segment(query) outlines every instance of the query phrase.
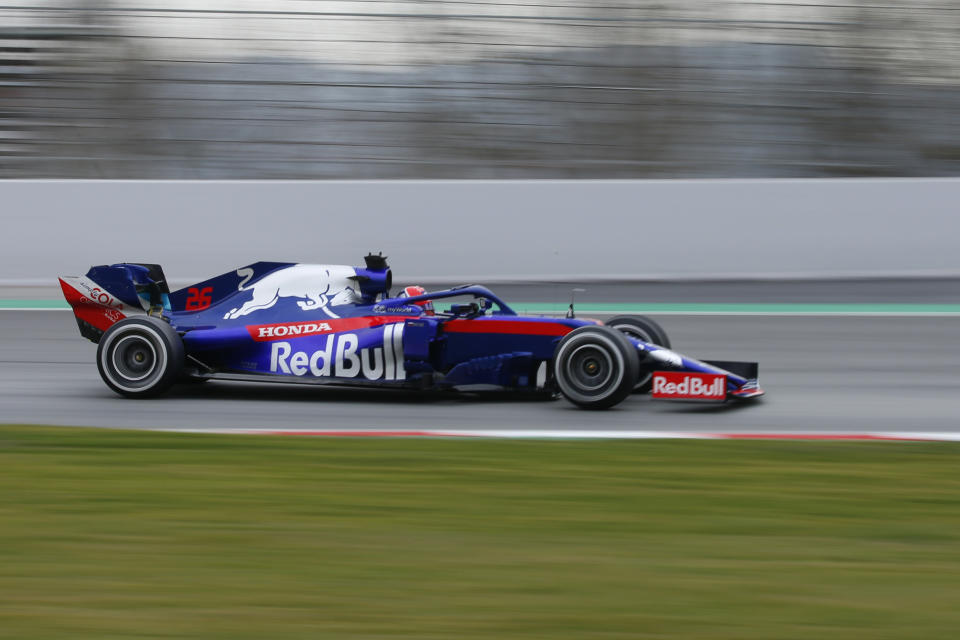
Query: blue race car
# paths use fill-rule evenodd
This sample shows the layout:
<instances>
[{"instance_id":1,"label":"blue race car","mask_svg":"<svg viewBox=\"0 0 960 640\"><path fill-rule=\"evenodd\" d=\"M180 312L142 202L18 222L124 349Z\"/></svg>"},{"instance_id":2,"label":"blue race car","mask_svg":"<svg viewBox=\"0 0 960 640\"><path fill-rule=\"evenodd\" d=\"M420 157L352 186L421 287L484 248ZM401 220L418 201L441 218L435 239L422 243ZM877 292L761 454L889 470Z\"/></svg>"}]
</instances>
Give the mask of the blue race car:
<instances>
[{"instance_id":1,"label":"blue race car","mask_svg":"<svg viewBox=\"0 0 960 640\"><path fill-rule=\"evenodd\" d=\"M756 362L701 362L671 351L669 339L659 324L643 316L622 316L603 322L573 317L573 306L565 318L520 316L487 288L472 284L429 293L415 286L391 297L392 273L383 255L366 255L365 267L259 262L170 293L160 265L127 263L92 267L84 277L60 277L61 288L74 313L82 335L97 344L97 366L106 385L125 397L154 397L179 382L210 380L267 381L419 389L512 390L561 395L582 408L613 407L634 392L649 392L656 398L724 401L760 397ZM434 311L434 303L450 305L441 312Z\"/></svg>"}]
</instances>

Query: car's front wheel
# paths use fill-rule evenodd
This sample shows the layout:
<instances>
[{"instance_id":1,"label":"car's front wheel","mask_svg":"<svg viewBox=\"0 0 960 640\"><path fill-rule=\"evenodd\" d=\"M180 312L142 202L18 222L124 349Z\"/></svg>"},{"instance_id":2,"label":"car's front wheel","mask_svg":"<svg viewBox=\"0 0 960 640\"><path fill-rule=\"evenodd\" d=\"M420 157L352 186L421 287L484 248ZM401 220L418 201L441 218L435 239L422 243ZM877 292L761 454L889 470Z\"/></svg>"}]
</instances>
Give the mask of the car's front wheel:
<instances>
[{"instance_id":1,"label":"car's front wheel","mask_svg":"<svg viewBox=\"0 0 960 640\"><path fill-rule=\"evenodd\" d=\"M604 324L638 340L670 349L672 345L666 332L657 322L646 316L636 315L632 316L618 316L610 319ZM649 391L652 385L652 372L642 366L634 388L634 393L644 393Z\"/></svg>"},{"instance_id":2,"label":"car's front wheel","mask_svg":"<svg viewBox=\"0 0 960 640\"><path fill-rule=\"evenodd\" d=\"M109 328L101 338L97 352L97 361L100 374L107 386L120 395L136 398L155 396L165 391L176 382L184 363L184 347L180 337L167 322L151 317L135 317L122 320Z\"/></svg>"},{"instance_id":3,"label":"car's front wheel","mask_svg":"<svg viewBox=\"0 0 960 640\"><path fill-rule=\"evenodd\" d=\"M638 377L639 365L637 350L623 334L614 329L598 326L589 326L576 329L563 338L557 347L554 357L554 377L561 394L571 402L583 408L604 409L614 406L629 396Z\"/></svg>"}]
</instances>

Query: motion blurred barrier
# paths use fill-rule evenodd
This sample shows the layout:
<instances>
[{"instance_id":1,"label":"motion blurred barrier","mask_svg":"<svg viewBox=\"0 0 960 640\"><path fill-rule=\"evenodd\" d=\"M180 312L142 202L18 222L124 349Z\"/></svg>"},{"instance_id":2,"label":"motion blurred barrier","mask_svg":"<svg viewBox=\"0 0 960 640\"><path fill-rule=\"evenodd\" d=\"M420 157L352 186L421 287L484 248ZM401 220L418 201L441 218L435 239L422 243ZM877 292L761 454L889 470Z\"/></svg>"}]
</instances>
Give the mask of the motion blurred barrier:
<instances>
[{"instance_id":1,"label":"motion blurred barrier","mask_svg":"<svg viewBox=\"0 0 960 640\"><path fill-rule=\"evenodd\" d=\"M199 0L32 0L0 6L0 178L322 179L437 178L691 178L952 176L960 174L960 51L957 0L849 0L843 3L747 0L598 1L454 0L250 0L240 3Z\"/></svg>"}]
</instances>

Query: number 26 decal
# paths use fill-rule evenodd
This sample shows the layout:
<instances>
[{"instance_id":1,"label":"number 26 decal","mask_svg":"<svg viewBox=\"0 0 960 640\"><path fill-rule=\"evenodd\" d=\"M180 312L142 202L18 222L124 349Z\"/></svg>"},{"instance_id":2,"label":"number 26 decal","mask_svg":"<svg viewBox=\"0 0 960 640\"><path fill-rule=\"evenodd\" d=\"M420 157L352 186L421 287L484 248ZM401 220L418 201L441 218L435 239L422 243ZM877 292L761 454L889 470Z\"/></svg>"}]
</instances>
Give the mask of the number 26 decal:
<instances>
[{"instance_id":1,"label":"number 26 decal","mask_svg":"<svg viewBox=\"0 0 960 640\"><path fill-rule=\"evenodd\" d=\"M188 296L185 303L185 310L192 311L199 311L209 308L212 302L212 295L213 287L203 287L202 289L195 287L188 288Z\"/></svg>"}]
</instances>

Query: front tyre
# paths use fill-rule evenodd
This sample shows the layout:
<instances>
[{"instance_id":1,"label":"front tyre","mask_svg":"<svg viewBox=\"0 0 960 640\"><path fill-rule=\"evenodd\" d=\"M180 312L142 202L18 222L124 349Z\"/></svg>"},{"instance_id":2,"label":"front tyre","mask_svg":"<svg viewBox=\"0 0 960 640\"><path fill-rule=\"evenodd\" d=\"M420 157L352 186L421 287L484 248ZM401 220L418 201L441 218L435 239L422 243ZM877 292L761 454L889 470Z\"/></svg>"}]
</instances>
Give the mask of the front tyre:
<instances>
[{"instance_id":1,"label":"front tyre","mask_svg":"<svg viewBox=\"0 0 960 640\"><path fill-rule=\"evenodd\" d=\"M647 316L637 315L633 316L618 316L608 320L605 325L615 329L635 339L670 349L671 345L669 338L665 330L656 322ZM634 393L645 393L651 390L652 384L652 371L642 368L634 388Z\"/></svg>"},{"instance_id":2,"label":"front tyre","mask_svg":"<svg viewBox=\"0 0 960 640\"><path fill-rule=\"evenodd\" d=\"M639 374L639 360L636 348L623 334L614 329L597 326L589 326L576 329L563 338L558 345L554 355L554 376L559 390L566 399L580 407L591 409L605 409L616 405L631 394Z\"/></svg>"},{"instance_id":3,"label":"front tyre","mask_svg":"<svg viewBox=\"0 0 960 640\"><path fill-rule=\"evenodd\" d=\"M177 381L184 364L184 349L182 340L169 324L157 318L146 316L125 319L111 326L100 340L97 352L98 369L103 380L113 391L126 397L137 398L156 396L165 391Z\"/></svg>"},{"instance_id":4,"label":"front tyre","mask_svg":"<svg viewBox=\"0 0 960 640\"><path fill-rule=\"evenodd\" d=\"M616 316L606 321L605 325L618 330L634 338L669 349L672 347L666 332L660 325L651 318L640 315L631 316Z\"/></svg>"}]
</instances>

